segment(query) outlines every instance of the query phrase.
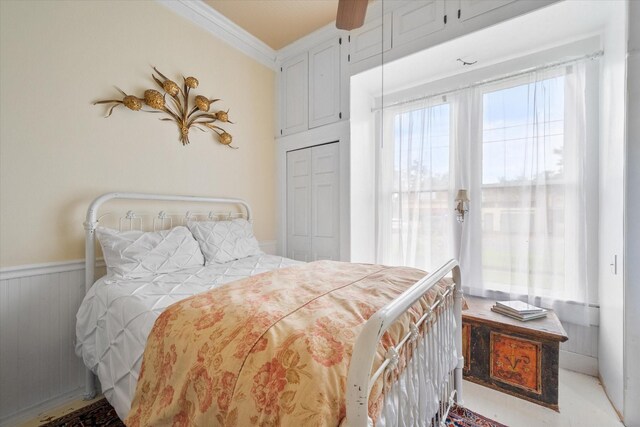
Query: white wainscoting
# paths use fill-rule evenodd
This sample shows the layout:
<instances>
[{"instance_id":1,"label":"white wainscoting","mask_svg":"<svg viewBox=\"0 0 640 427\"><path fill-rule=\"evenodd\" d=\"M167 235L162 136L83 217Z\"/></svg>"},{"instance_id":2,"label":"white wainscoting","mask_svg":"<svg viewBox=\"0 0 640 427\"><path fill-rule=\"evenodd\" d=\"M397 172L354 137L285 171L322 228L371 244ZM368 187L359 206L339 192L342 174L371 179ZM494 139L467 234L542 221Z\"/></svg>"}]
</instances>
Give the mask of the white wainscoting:
<instances>
[{"instance_id":1,"label":"white wainscoting","mask_svg":"<svg viewBox=\"0 0 640 427\"><path fill-rule=\"evenodd\" d=\"M57 266L67 270L50 272L46 269L35 267L31 270L10 271L0 277L0 425L9 425L23 415L30 414L58 404L65 398L80 395L84 380L84 364L74 353L75 333L75 315L84 295L84 262L62 264Z\"/></svg>"},{"instance_id":2,"label":"white wainscoting","mask_svg":"<svg viewBox=\"0 0 640 427\"><path fill-rule=\"evenodd\" d=\"M597 325L584 326L565 322L562 323L570 340L560 344L560 355L559 366L564 369L582 373L593 376L598 376L598 339L599 329Z\"/></svg>"},{"instance_id":3,"label":"white wainscoting","mask_svg":"<svg viewBox=\"0 0 640 427\"><path fill-rule=\"evenodd\" d=\"M85 368L82 362L75 354L75 315L85 294L84 273L84 261L75 261L13 267L0 270L0 426L11 426L69 400L82 396L84 389ZM260 242L261 250L273 255L276 250L276 241ZM97 276L105 273L98 267Z\"/></svg>"}]
</instances>

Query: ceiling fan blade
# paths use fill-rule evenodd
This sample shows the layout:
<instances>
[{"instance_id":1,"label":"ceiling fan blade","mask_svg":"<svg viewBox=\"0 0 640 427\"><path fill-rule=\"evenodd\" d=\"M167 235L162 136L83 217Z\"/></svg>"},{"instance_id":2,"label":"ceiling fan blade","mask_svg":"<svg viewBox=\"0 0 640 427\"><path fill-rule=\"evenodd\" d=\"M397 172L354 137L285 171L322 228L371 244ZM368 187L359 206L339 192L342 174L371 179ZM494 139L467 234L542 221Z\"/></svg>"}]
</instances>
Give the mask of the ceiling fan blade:
<instances>
[{"instance_id":1,"label":"ceiling fan blade","mask_svg":"<svg viewBox=\"0 0 640 427\"><path fill-rule=\"evenodd\" d=\"M336 21L336 26L338 29L351 30L361 27L364 23L368 1L369 0L339 0Z\"/></svg>"}]
</instances>

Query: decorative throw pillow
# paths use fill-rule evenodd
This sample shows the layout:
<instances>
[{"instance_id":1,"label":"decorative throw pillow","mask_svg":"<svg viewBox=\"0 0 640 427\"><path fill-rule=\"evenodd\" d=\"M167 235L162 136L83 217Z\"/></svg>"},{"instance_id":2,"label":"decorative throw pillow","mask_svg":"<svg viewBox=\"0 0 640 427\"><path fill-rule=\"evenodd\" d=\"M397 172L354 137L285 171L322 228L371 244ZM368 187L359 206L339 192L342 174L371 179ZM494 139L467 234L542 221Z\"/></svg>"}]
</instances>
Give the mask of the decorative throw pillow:
<instances>
[{"instance_id":1,"label":"decorative throw pillow","mask_svg":"<svg viewBox=\"0 0 640 427\"><path fill-rule=\"evenodd\" d=\"M254 236L251 223L244 219L235 219L226 221L189 222L188 226L196 239L199 243L207 264L216 263L225 263L234 260L262 254L257 241Z\"/></svg>"},{"instance_id":2,"label":"decorative throw pillow","mask_svg":"<svg viewBox=\"0 0 640 427\"><path fill-rule=\"evenodd\" d=\"M153 232L133 231L119 231L103 227L98 227L96 233L101 245L109 274L119 278L140 278L160 274L174 272L186 268L204 265L204 258L199 245L189 230L182 225L171 229Z\"/></svg>"}]
</instances>

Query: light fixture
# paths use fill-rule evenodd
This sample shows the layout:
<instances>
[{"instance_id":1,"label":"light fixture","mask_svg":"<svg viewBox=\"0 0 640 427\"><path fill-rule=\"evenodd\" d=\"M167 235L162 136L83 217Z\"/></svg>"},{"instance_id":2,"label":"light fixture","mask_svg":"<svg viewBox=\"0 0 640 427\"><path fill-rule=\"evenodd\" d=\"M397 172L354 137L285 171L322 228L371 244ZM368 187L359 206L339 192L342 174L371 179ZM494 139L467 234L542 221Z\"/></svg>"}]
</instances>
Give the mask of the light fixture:
<instances>
[{"instance_id":1,"label":"light fixture","mask_svg":"<svg viewBox=\"0 0 640 427\"><path fill-rule=\"evenodd\" d=\"M456 196L455 200L456 204L455 208L457 220L459 223L463 223L465 215L469 210L469 204L470 200L468 196L468 191L465 189L459 189Z\"/></svg>"}]
</instances>

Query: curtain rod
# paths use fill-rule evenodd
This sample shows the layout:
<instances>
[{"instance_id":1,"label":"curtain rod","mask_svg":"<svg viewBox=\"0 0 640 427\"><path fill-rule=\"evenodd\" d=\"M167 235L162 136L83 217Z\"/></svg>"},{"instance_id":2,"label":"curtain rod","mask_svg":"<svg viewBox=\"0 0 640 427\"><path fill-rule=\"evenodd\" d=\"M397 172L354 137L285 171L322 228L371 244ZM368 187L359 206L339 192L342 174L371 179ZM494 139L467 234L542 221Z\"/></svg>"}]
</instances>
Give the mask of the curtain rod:
<instances>
[{"instance_id":1,"label":"curtain rod","mask_svg":"<svg viewBox=\"0 0 640 427\"><path fill-rule=\"evenodd\" d=\"M390 108L420 101L427 99L445 95L472 88L505 80L524 75L532 72L541 71L589 59L595 59L604 55L604 50L599 50L599 51L576 58L551 63L537 67L533 67L512 73L503 75L499 77L479 81L471 84L448 90L409 99L404 101L400 101L378 107L372 108L371 111L374 112L379 111L386 108Z\"/></svg>"}]
</instances>

